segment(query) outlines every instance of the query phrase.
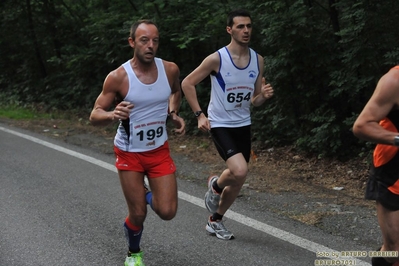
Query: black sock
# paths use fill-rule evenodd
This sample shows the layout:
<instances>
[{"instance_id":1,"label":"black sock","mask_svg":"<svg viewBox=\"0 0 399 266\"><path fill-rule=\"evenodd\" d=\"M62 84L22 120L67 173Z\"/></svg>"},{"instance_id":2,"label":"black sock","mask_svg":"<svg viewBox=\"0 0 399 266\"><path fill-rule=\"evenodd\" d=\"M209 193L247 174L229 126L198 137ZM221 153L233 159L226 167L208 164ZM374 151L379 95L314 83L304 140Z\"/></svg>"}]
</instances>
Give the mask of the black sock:
<instances>
[{"instance_id":1,"label":"black sock","mask_svg":"<svg viewBox=\"0 0 399 266\"><path fill-rule=\"evenodd\" d=\"M393 264L394 263L390 263L386 261L383 257L372 257L371 263L372 261L372 266L392 266Z\"/></svg>"},{"instance_id":2,"label":"black sock","mask_svg":"<svg viewBox=\"0 0 399 266\"><path fill-rule=\"evenodd\" d=\"M132 253L133 254L138 253L142 250L139 249L134 251L130 250L130 249L129 247L128 255L126 256L130 257Z\"/></svg>"},{"instance_id":3,"label":"black sock","mask_svg":"<svg viewBox=\"0 0 399 266\"><path fill-rule=\"evenodd\" d=\"M211 217L211 221L215 221L222 220L223 217L224 216L218 213L214 213Z\"/></svg>"},{"instance_id":4,"label":"black sock","mask_svg":"<svg viewBox=\"0 0 399 266\"><path fill-rule=\"evenodd\" d=\"M223 190L223 188L220 188L217 183L217 180L212 183L212 188L219 194L221 194Z\"/></svg>"},{"instance_id":5,"label":"black sock","mask_svg":"<svg viewBox=\"0 0 399 266\"><path fill-rule=\"evenodd\" d=\"M394 263L390 263L386 261L383 257L372 257L371 262L372 262L372 266L392 266L393 264ZM382 247L381 247L376 250L379 251L380 251Z\"/></svg>"}]
</instances>

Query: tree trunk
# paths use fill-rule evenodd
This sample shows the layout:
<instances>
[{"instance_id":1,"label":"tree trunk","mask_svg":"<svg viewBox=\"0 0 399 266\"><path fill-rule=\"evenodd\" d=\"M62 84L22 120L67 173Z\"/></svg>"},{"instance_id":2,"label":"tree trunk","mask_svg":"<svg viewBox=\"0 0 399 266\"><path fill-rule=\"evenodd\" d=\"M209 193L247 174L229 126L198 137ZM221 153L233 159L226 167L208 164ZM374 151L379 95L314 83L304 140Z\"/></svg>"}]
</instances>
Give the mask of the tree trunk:
<instances>
[{"instance_id":1,"label":"tree trunk","mask_svg":"<svg viewBox=\"0 0 399 266\"><path fill-rule=\"evenodd\" d=\"M336 2L336 0L329 0L330 19L331 19L333 29L334 33L338 33L340 31L340 27L338 15L338 12L335 6ZM341 37L337 35L335 35L335 38L338 43L341 39Z\"/></svg>"},{"instance_id":2,"label":"tree trunk","mask_svg":"<svg viewBox=\"0 0 399 266\"><path fill-rule=\"evenodd\" d=\"M37 61L37 64L39 68L39 73L42 78L45 78L47 75L47 73L45 65L42 59L42 56L40 51L38 42L33 21L32 12L31 2L30 0L26 0L27 15L28 21L28 26L29 32L28 30L28 35L31 39L34 47L33 47Z\"/></svg>"}]
</instances>

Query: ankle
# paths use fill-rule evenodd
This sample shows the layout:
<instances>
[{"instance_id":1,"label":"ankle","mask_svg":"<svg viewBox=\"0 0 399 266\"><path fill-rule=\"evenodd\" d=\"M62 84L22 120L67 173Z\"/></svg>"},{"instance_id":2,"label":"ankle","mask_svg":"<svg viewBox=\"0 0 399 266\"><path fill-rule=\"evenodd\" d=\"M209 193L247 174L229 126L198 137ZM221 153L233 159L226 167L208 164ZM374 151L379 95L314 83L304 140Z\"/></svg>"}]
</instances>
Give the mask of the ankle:
<instances>
[{"instance_id":1,"label":"ankle","mask_svg":"<svg viewBox=\"0 0 399 266\"><path fill-rule=\"evenodd\" d=\"M214 213L211 217L210 215L210 220L213 221L219 221L223 219L223 215L222 215L218 213Z\"/></svg>"},{"instance_id":2,"label":"ankle","mask_svg":"<svg viewBox=\"0 0 399 266\"><path fill-rule=\"evenodd\" d=\"M216 180L212 183L212 187L215 192L219 194L221 194L223 192L223 188L222 188L217 184L217 180Z\"/></svg>"}]
</instances>

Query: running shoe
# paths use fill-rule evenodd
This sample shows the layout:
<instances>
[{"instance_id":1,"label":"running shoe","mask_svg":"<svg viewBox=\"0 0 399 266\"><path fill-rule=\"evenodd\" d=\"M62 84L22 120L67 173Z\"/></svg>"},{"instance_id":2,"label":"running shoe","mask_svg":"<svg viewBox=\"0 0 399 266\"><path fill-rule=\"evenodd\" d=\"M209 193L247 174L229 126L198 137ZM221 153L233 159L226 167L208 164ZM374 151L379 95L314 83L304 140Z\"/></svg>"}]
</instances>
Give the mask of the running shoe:
<instances>
[{"instance_id":1,"label":"running shoe","mask_svg":"<svg viewBox=\"0 0 399 266\"><path fill-rule=\"evenodd\" d=\"M205 200L205 205L209 212L211 213L215 213L217 210L219 206L220 196L220 194L216 193L212 187L213 182L217 182L215 181L220 177L216 176L210 176L208 179L208 191L206 192L204 200Z\"/></svg>"},{"instance_id":2,"label":"running shoe","mask_svg":"<svg viewBox=\"0 0 399 266\"><path fill-rule=\"evenodd\" d=\"M141 251L138 253L132 253L128 252L128 256L126 258L124 265L127 266L145 266L144 262L143 261L143 252Z\"/></svg>"},{"instance_id":3,"label":"running shoe","mask_svg":"<svg viewBox=\"0 0 399 266\"><path fill-rule=\"evenodd\" d=\"M211 221L211 217L209 217L208 220L206 227L206 230L209 234L214 235L218 238L223 240L227 240L234 239L234 237L233 233L227 230L222 221L223 220L215 221Z\"/></svg>"}]
</instances>

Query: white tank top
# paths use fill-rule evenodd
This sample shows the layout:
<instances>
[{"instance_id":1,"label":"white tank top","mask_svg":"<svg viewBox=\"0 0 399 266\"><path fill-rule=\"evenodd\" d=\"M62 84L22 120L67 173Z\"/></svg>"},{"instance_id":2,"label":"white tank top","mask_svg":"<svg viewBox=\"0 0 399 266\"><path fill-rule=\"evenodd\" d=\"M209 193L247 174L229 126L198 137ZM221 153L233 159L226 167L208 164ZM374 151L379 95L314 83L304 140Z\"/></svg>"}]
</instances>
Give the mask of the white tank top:
<instances>
[{"instance_id":1,"label":"white tank top","mask_svg":"<svg viewBox=\"0 0 399 266\"><path fill-rule=\"evenodd\" d=\"M163 145L167 139L166 123L169 97L171 93L171 89L167 78L162 59L155 57L155 61L158 72L158 78L153 84L145 84L140 81L135 74L130 64L130 60L122 65L127 73L129 82L129 87L128 92L124 100L134 104L134 108L131 110L129 119L121 121L114 139L114 145L121 150L131 152L142 152L155 149Z\"/></svg>"},{"instance_id":2,"label":"white tank top","mask_svg":"<svg viewBox=\"0 0 399 266\"><path fill-rule=\"evenodd\" d=\"M218 50L218 53L220 57L220 65L218 73L210 75L211 81L211 93L210 102L208 108L208 118L212 127L238 127L250 125L251 123L250 111L251 99L255 89L255 83L259 73L259 64L257 54L254 50L250 49L250 57L248 65L244 68L240 68L235 65L226 46Z\"/></svg>"}]
</instances>

